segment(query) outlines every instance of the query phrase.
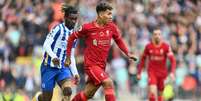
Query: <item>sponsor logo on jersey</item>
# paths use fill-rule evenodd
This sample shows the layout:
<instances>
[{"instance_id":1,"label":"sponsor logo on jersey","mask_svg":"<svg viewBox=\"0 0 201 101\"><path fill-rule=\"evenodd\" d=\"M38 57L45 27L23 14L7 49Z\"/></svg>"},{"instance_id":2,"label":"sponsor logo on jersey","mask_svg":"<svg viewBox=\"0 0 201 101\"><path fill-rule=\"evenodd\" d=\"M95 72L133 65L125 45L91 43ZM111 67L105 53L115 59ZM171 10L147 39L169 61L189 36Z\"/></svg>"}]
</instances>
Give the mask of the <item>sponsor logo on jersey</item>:
<instances>
[{"instance_id":1,"label":"sponsor logo on jersey","mask_svg":"<svg viewBox=\"0 0 201 101\"><path fill-rule=\"evenodd\" d=\"M93 45L97 46L97 40L95 38L93 41Z\"/></svg>"}]
</instances>

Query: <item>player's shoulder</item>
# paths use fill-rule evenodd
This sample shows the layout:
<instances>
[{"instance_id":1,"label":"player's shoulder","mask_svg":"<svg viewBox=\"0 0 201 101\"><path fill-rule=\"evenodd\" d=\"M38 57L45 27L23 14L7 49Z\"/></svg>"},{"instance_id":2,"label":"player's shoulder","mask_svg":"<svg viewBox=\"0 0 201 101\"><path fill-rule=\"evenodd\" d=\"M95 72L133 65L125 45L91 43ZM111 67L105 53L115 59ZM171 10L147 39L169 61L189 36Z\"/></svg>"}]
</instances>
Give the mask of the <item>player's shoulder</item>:
<instances>
[{"instance_id":1,"label":"player's shoulder","mask_svg":"<svg viewBox=\"0 0 201 101\"><path fill-rule=\"evenodd\" d=\"M82 26L82 28L89 29L92 27L93 27L93 22L86 22L88 23L84 23Z\"/></svg>"},{"instance_id":2,"label":"player's shoulder","mask_svg":"<svg viewBox=\"0 0 201 101\"><path fill-rule=\"evenodd\" d=\"M59 32L60 29L61 31L61 24L62 23L58 24L51 28L50 32L48 33L54 36L55 35L57 35L55 34Z\"/></svg>"},{"instance_id":3,"label":"player's shoulder","mask_svg":"<svg viewBox=\"0 0 201 101\"><path fill-rule=\"evenodd\" d=\"M117 28L117 26L114 22L110 22L109 21L108 26L115 28Z\"/></svg>"},{"instance_id":4,"label":"player's shoulder","mask_svg":"<svg viewBox=\"0 0 201 101\"><path fill-rule=\"evenodd\" d=\"M167 42L163 41L162 44L163 47L169 47L170 46Z\"/></svg>"},{"instance_id":5,"label":"player's shoulder","mask_svg":"<svg viewBox=\"0 0 201 101\"><path fill-rule=\"evenodd\" d=\"M151 47L153 46L152 42L148 42L145 47L148 47L146 48Z\"/></svg>"},{"instance_id":6,"label":"player's shoulder","mask_svg":"<svg viewBox=\"0 0 201 101\"><path fill-rule=\"evenodd\" d=\"M56 25L51 29L54 30L60 30L61 29L62 23L60 23Z\"/></svg>"}]
</instances>

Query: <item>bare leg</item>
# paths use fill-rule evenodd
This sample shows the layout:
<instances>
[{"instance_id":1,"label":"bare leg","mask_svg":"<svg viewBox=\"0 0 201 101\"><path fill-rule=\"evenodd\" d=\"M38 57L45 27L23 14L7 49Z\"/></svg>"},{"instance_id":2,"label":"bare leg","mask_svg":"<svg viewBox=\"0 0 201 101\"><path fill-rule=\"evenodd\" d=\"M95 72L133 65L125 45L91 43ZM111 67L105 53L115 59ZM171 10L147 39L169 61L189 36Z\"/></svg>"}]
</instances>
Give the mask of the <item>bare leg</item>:
<instances>
[{"instance_id":1,"label":"bare leg","mask_svg":"<svg viewBox=\"0 0 201 101\"><path fill-rule=\"evenodd\" d=\"M91 82L87 82L87 83L84 89L84 94L86 95L87 99L89 99L93 98L93 97L98 89L100 88L100 85L97 86L95 85Z\"/></svg>"},{"instance_id":2,"label":"bare leg","mask_svg":"<svg viewBox=\"0 0 201 101\"><path fill-rule=\"evenodd\" d=\"M63 94L63 96L62 101L70 101L72 93L72 88L71 90L72 82L73 81L66 79L65 79L61 81L60 80L59 84L62 90Z\"/></svg>"},{"instance_id":3,"label":"bare leg","mask_svg":"<svg viewBox=\"0 0 201 101\"><path fill-rule=\"evenodd\" d=\"M152 85L149 86L149 101L156 101L158 97L157 96L157 86L152 84Z\"/></svg>"},{"instance_id":4,"label":"bare leg","mask_svg":"<svg viewBox=\"0 0 201 101\"><path fill-rule=\"evenodd\" d=\"M85 85L84 90L79 93L74 97L72 101L87 101L87 100L92 98L100 86L101 85L97 85L97 86L92 83L93 82L88 81L86 84L86 87Z\"/></svg>"},{"instance_id":5,"label":"bare leg","mask_svg":"<svg viewBox=\"0 0 201 101\"><path fill-rule=\"evenodd\" d=\"M103 85L102 85L104 89L105 99L107 101L116 101L115 94L113 81L109 78L108 78L103 81Z\"/></svg>"},{"instance_id":6,"label":"bare leg","mask_svg":"<svg viewBox=\"0 0 201 101\"><path fill-rule=\"evenodd\" d=\"M42 93L38 95L36 99L38 99L38 101L51 101L53 93L54 92L42 92Z\"/></svg>"}]
</instances>

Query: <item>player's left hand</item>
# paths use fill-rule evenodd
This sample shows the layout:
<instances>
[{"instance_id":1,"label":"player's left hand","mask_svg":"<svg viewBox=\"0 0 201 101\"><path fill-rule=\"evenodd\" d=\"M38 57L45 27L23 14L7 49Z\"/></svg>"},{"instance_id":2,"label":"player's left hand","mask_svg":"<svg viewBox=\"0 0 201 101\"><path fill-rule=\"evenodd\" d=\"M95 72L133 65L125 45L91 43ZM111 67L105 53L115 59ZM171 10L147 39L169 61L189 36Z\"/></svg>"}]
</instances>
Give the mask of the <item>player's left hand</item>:
<instances>
[{"instance_id":1,"label":"player's left hand","mask_svg":"<svg viewBox=\"0 0 201 101\"><path fill-rule=\"evenodd\" d=\"M74 74L74 78L75 82L74 82L76 85L79 84L80 80L80 77L77 73L75 76Z\"/></svg>"},{"instance_id":2,"label":"player's left hand","mask_svg":"<svg viewBox=\"0 0 201 101\"><path fill-rule=\"evenodd\" d=\"M130 53L129 52L128 57L134 61L137 61L138 60L136 56L134 54Z\"/></svg>"},{"instance_id":3,"label":"player's left hand","mask_svg":"<svg viewBox=\"0 0 201 101\"><path fill-rule=\"evenodd\" d=\"M170 73L171 80L174 81L175 81L175 77L174 73Z\"/></svg>"},{"instance_id":4,"label":"player's left hand","mask_svg":"<svg viewBox=\"0 0 201 101\"><path fill-rule=\"evenodd\" d=\"M71 61L70 57L67 57L64 63L65 68L66 67L69 67L70 63L71 65Z\"/></svg>"},{"instance_id":5,"label":"player's left hand","mask_svg":"<svg viewBox=\"0 0 201 101\"><path fill-rule=\"evenodd\" d=\"M137 80L141 80L141 74L137 74Z\"/></svg>"}]
</instances>

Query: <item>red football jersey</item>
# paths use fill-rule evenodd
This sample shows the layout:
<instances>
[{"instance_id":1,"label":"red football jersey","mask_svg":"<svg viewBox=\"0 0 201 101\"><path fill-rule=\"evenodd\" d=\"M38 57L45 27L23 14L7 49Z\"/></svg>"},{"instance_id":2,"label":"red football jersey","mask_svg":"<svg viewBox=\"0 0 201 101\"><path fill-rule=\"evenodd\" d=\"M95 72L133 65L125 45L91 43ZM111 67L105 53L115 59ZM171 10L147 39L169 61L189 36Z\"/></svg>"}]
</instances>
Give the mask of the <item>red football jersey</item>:
<instances>
[{"instance_id":1,"label":"red football jersey","mask_svg":"<svg viewBox=\"0 0 201 101\"><path fill-rule=\"evenodd\" d=\"M147 61L148 67L148 72L154 72L160 76L167 75L167 70L166 66L167 68L166 62L167 58L169 58L171 63L171 72L174 72L175 71L176 63L174 56L169 45L164 42L163 42L158 46L155 45L151 42L149 43L145 46L144 52L140 60L138 73L141 73L142 69L145 65L146 59L149 61Z\"/></svg>"},{"instance_id":2,"label":"red football jersey","mask_svg":"<svg viewBox=\"0 0 201 101\"><path fill-rule=\"evenodd\" d=\"M111 42L113 38L114 40L122 51L127 55L128 53L128 49L124 43L122 39L118 29L114 23L111 23L113 22L107 24L102 27L98 26L97 25L95 21L93 21L93 22L85 24L82 27L78 32L75 32L69 37L67 47L67 56L70 56L70 53L73 42L76 38L82 37L85 38L85 42L86 46L84 53L84 61L85 67L97 65L104 69L105 69L107 59L109 50L111 46Z\"/></svg>"}]
</instances>

